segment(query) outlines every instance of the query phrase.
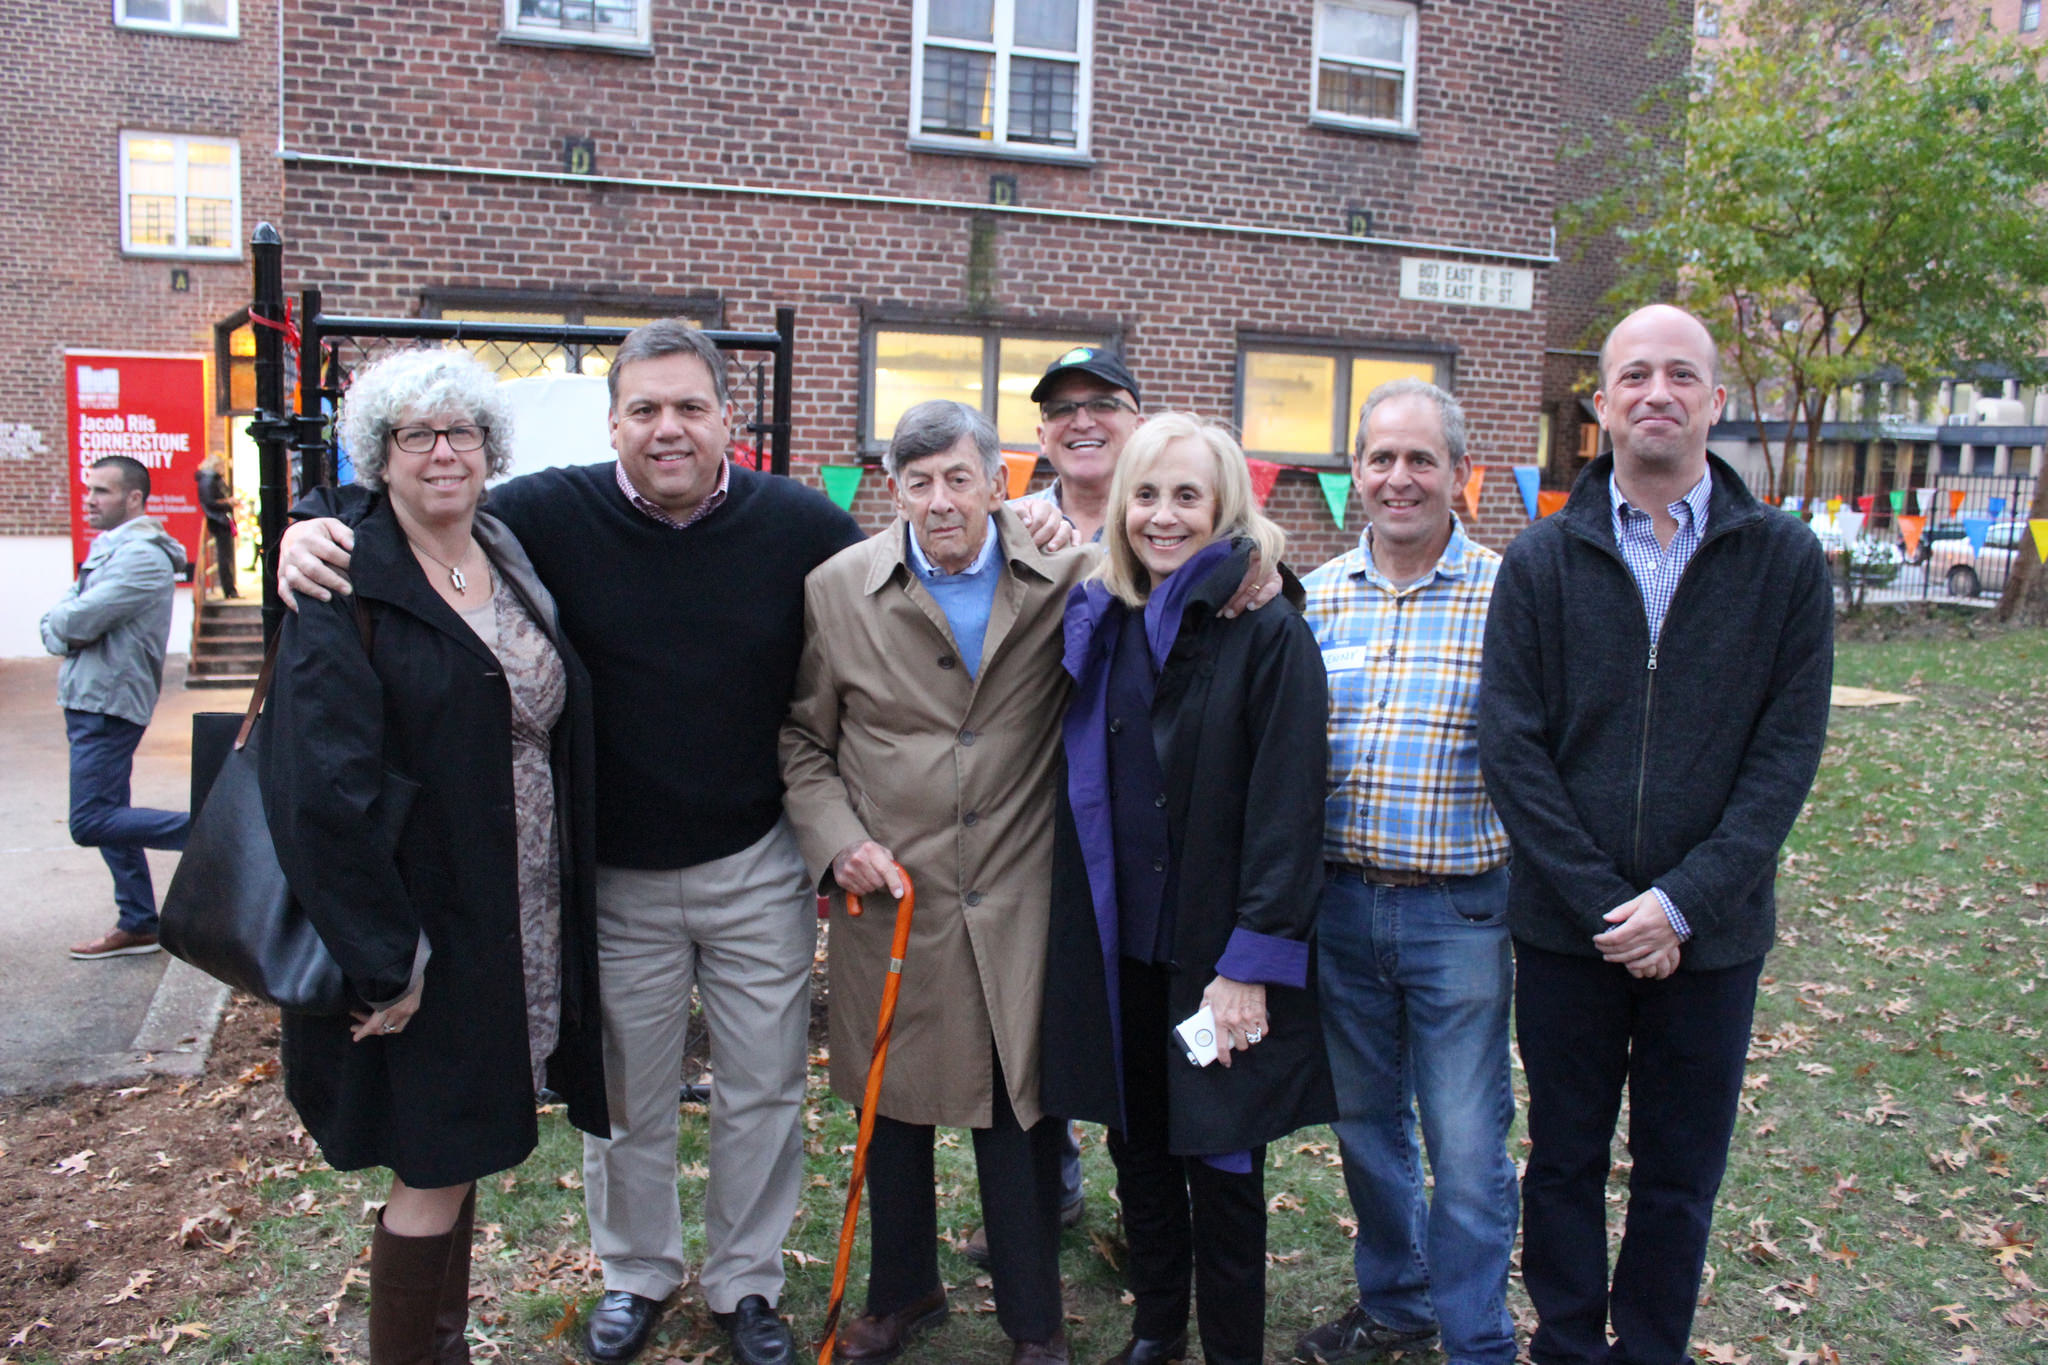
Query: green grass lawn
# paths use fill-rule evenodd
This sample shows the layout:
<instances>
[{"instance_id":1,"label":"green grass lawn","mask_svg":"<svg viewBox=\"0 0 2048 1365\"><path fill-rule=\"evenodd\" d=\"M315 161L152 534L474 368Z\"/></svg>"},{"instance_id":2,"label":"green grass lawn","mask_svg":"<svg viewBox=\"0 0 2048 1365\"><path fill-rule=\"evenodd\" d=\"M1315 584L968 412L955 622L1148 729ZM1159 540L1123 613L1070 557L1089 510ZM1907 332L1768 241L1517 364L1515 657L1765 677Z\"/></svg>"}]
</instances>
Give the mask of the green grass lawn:
<instances>
[{"instance_id":1,"label":"green grass lawn","mask_svg":"<svg viewBox=\"0 0 2048 1365\"><path fill-rule=\"evenodd\" d=\"M2048 1219L2048 1050L2043 946L2048 916L2048 632L1842 646L1836 680L1910 694L1908 705L1835 712L1819 783L1786 853L1780 884L1781 945L1767 966L1741 1122L1715 1227L1694 1349L1702 1361L1788 1364L2048 1361L2048 1300L2033 1283L2037 1234ZM381 1197L377 1181L322 1172L267 1188L273 1213L253 1230L260 1285L239 1303L203 1305L215 1335L179 1356L314 1362L360 1347L365 1204ZM475 1325L478 1358L554 1362L574 1351L566 1315L600 1288L583 1228L578 1141L559 1116L548 1118L540 1150L521 1168L482 1186ZM1269 1347L1284 1360L1296 1335L1351 1302L1346 1202L1330 1133L1314 1129L1271 1151ZM814 1066L804 1204L788 1240L786 1309L806 1336L823 1320L853 1132L847 1107L827 1096ZM1114 1263L1119 1254L1108 1154L1094 1132L1086 1145L1089 1211L1063 1250L1075 1361L1094 1364L1121 1346L1129 1324ZM951 1249L941 1254L955 1316L906 1359L935 1362L1007 1361L980 1273ZM961 1240L979 1220L970 1152L963 1134L944 1134L940 1168L941 1232ZM725 1359L701 1298L686 1289L647 1360ZM685 1107L682 1142L684 1221L694 1235L705 1162L702 1107ZM1626 1151L1619 1144L1611 1204L1618 1224L1626 1182ZM848 1303L858 1312L866 1246L863 1232ZM1513 1304L1526 1329L1529 1316L1517 1282Z\"/></svg>"}]
</instances>

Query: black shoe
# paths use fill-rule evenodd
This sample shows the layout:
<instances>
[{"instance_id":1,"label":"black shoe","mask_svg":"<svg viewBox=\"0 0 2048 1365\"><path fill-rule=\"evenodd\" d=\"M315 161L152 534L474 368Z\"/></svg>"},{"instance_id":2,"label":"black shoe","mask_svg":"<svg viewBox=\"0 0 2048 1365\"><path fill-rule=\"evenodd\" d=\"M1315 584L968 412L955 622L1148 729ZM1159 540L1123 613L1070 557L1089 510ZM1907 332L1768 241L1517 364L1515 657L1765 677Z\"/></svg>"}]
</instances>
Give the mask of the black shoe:
<instances>
[{"instance_id":1,"label":"black shoe","mask_svg":"<svg viewBox=\"0 0 2048 1365\"><path fill-rule=\"evenodd\" d=\"M1334 1365L1338 1362L1375 1360L1394 1350L1418 1351L1436 1342L1440 1330L1434 1324L1416 1329L1396 1329L1377 1320L1360 1304L1356 1304L1340 1319L1317 1328L1302 1337L1296 1345L1295 1360L1313 1365Z\"/></svg>"},{"instance_id":2,"label":"black shoe","mask_svg":"<svg viewBox=\"0 0 2048 1365\"><path fill-rule=\"evenodd\" d=\"M585 1324L584 1345L590 1359L604 1365L623 1365L638 1356L648 1344L661 1313L662 1302L625 1291L607 1291L589 1315Z\"/></svg>"},{"instance_id":3,"label":"black shoe","mask_svg":"<svg viewBox=\"0 0 2048 1365\"><path fill-rule=\"evenodd\" d=\"M1120 1353L1109 1360L1105 1365L1177 1365L1185 1360L1189 1343L1188 1335L1183 1333L1172 1340L1164 1340L1131 1338Z\"/></svg>"},{"instance_id":4,"label":"black shoe","mask_svg":"<svg viewBox=\"0 0 2048 1365\"><path fill-rule=\"evenodd\" d=\"M732 1313L713 1312L714 1321L729 1333L733 1359L740 1365L791 1365L796 1356L792 1331L761 1294L744 1296Z\"/></svg>"}]
</instances>

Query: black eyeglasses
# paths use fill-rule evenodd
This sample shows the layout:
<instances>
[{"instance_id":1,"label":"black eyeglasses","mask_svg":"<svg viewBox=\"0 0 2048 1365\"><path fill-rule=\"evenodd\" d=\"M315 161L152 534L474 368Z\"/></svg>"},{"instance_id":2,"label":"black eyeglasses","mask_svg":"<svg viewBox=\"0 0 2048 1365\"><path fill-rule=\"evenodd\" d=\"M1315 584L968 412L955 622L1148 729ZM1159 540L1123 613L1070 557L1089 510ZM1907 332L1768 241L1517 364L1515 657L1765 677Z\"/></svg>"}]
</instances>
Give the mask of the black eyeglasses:
<instances>
[{"instance_id":1,"label":"black eyeglasses","mask_svg":"<svg viewBox=\"0 0 2048 1365\"><path fill-rule=\"evenodd\" d=\"M1050 422L1062 421L1072 417L1078 411L1085 408L1091 415L1099 419L1107 419L1121 412L1136 412L1135 408L1125 401L1111 395L1100 395L1084 400L1065 400L1050 402L1043 405L1041 410L1043 418Z\"/></svg>"},{"instance_id":2,"label":"black eyeglasses","mask_svg":"<svg viewBox=\"0 0 2048 1365\"><path fill-rule=\"evenodd\" d=\"M408 426L393 428L389 434L394 446L407 453L422 454L431 452L439 438L445 437L452 452L467 453L481 449L485 445L490 427L472 424L458 424L447 428L435 428L427 426Z\"/></svg>"}]
</instances>

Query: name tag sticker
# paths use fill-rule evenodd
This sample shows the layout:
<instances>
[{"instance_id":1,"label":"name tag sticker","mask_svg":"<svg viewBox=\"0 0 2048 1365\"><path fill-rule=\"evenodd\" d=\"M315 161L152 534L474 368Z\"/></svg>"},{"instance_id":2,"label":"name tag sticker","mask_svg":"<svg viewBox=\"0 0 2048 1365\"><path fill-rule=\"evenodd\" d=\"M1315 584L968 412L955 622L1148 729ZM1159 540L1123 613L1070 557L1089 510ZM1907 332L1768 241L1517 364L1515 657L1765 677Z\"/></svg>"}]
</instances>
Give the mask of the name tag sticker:
<instances>
[{"instance_id":1,"label":"name tag sticker","mask_svg":"<svg viewBox=\"0 0 2048 1365\"><path fill-rule=\"evenodd\" d=\"M1322 655L1326 671L1331 673L1365 668L1369 650L1364 646L1349 646L1323 649Z\"/></svg>"}]
</instances>

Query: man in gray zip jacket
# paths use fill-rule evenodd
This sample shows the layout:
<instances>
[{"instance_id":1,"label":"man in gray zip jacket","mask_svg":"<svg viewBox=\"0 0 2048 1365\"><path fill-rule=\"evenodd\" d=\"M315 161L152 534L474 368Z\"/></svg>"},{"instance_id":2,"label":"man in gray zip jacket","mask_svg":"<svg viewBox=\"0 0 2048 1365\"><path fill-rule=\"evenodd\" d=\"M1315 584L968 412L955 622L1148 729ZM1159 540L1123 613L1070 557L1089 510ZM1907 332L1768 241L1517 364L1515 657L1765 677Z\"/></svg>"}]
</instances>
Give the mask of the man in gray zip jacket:
<instances>
[{"instance_id":1,"label":"man in gray zip jacket","mask_svg":"<svg viewBox=\"0 0 2048 1365\"><path fill-rule=\"evenodd\" d=\"M99 847L114 880L118 925L100 938L71 948L71 957L86 960L157 952L157 907L144 849L182 850L189 830L188 814L129 806L132 759L159 695L175 587L188 561L181 545L144 512L150 488L147 468L132 458L111 455L94 463L85 478L84 508L88 525L99 532L71 590L41 620L41 635L48 652L63 657L58 688L70 747L70 833L76 844Z\"/></svg>"},{"instance_id":2,"label":"man in gray zip jacket","mask_svg":"<svg viewBox=\"0 0 2048 1365\"><path fill-rule=\"evenodd\" d=\"M1596 405L1614 452L1588 466L1562 510L1528 528L1507 548L1493 594L1484 645L1477 737L1486 787L1513 846L1508 921L1515 948L1517 1036L1528 1082L1530 1153L1523 1184L1524 1282L1540 1321L1529 1348L1536 1365L1682 1365L1687 1348L1714 1205L1734 1127L1759 973L1775 933L1774 880L1779 851L1809 791L1825 740L1832 667L1832 594L1825 557L1800 520L1758 502L1705 444L1724 401L1711 334L1694 316L1662 304L1634 312L1606 338ZM1610 1145L1626 1087L1632 1167L1624 1235L1609 1285L1605 1195Z\"/></svg>"}]
</instances>

